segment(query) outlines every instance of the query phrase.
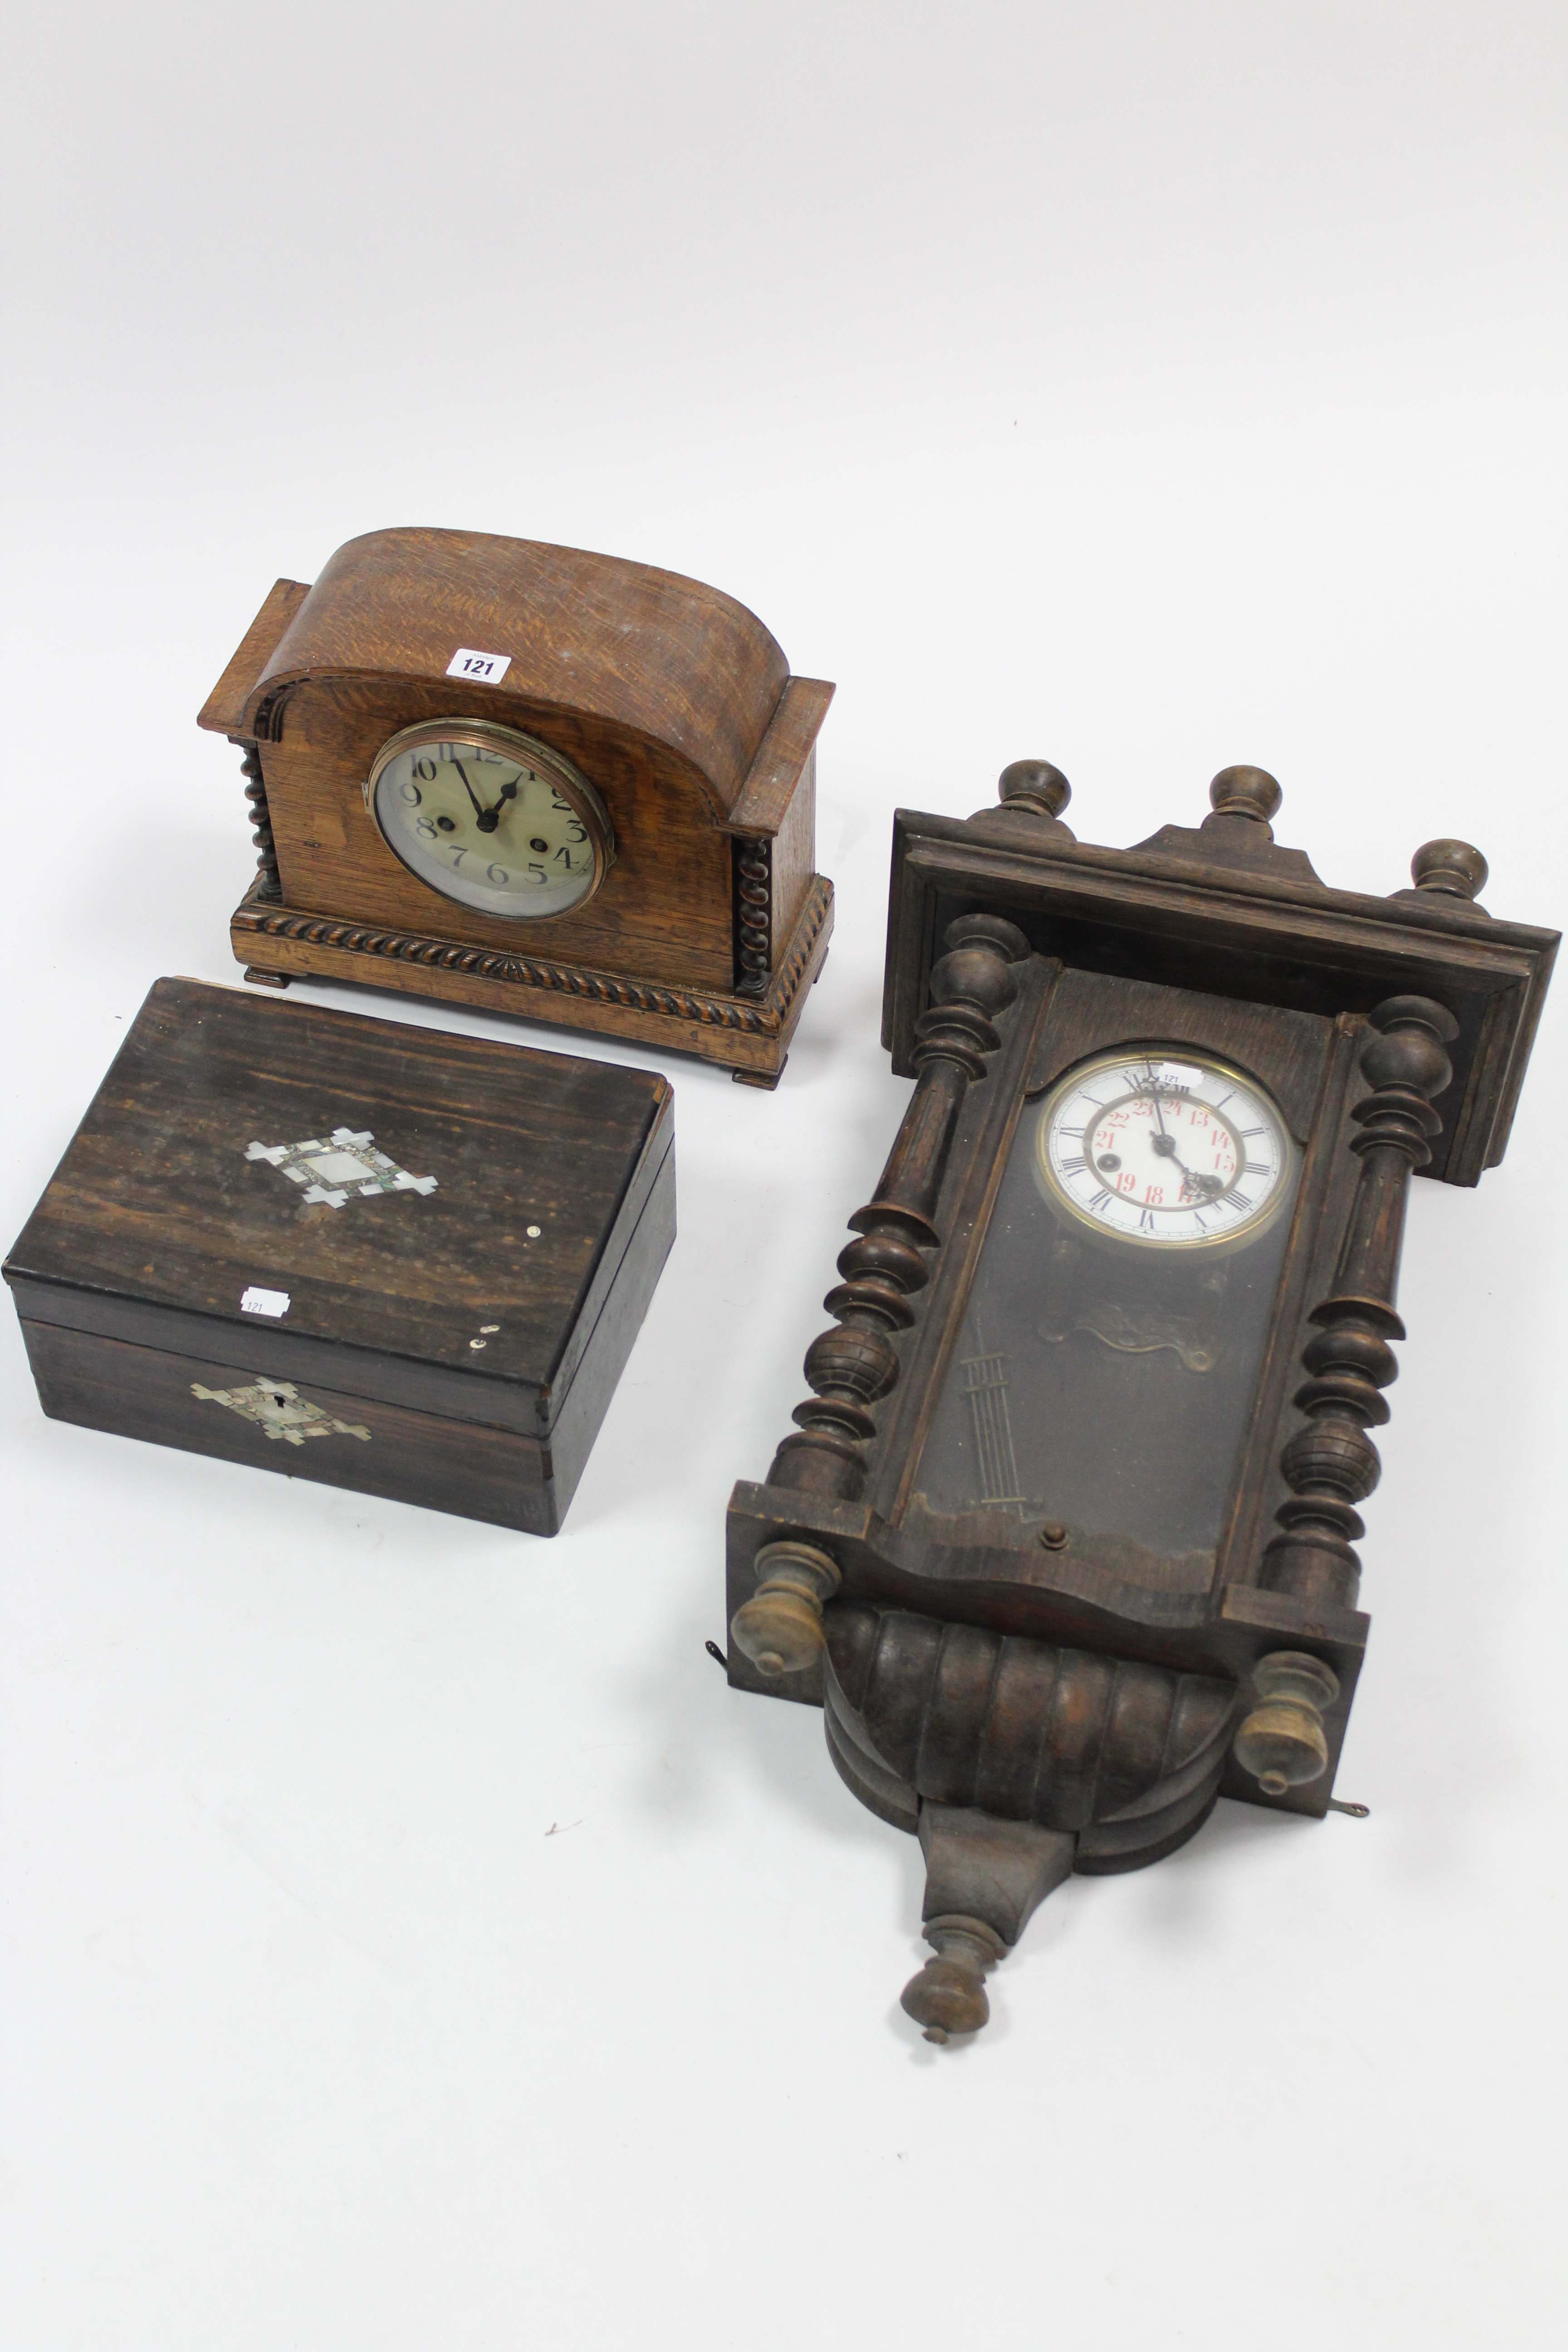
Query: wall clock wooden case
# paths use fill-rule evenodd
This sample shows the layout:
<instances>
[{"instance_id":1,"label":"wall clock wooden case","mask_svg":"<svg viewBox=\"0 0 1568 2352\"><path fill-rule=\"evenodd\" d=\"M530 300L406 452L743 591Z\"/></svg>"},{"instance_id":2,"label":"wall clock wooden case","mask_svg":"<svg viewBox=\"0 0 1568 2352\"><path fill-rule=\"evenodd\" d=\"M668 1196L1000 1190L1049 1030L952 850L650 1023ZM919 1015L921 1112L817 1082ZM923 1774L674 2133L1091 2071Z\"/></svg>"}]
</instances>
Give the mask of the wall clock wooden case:
<instances>
[{"instance_id":1,"label":"wall clock wooden case","mask_svg":"<svg viewBox=\"0 0 1568 2352\"><path fill-rule=\"evenodd\" d=\"M481 534L408 528L374 533L340 548L313 586L278 581L198 719L239 745L259 856L258 872L230 928L248 980L282 988L295 978L363 982L698 1054L753 1085L773 1086L833 928L833 888L814 868L815 744L834 688L790 675L783 652L754 615L710 587L636 562Z\"/></svg>"},{"instance_id":2,"label":"wall clock wooden case","mask_svg":"<svg viewBox=\"0 0 1568 2352\"><path fill-rule=\"evenodd\" d=\"M1170 825L1129 852L1081 845L1061 820L1068 782L1044 761L1005 771L1000 806L962 822L900 812L895 821L883 1040L915 1087L885 1171L853 1227L805 1372L811 1389L763 1483L737 1485L729 1511L730 1680L822 1705L834 1763L869 1809L921 1838L928 1864L924 1929L936 1953L903 1994L933 2041L984 2023L984 1975L1065 1875L1139 1868L1191 1838L1221 1792L1269 1810L1326 1811L1370 1622L1358 1609L1360 1504L1380 1475L1372 1430L1387 1419L1404 1212L1411 1172L1468 1187L1502 1157L1558 935L1493 919L1473 901L1487 867L1467 844L1430 842L1414 858L1415 887L1382 899L1333 890L1271 835L1279 787L1256 768L1224 771L1201 828Z\"/></svg>"}]
</instances>

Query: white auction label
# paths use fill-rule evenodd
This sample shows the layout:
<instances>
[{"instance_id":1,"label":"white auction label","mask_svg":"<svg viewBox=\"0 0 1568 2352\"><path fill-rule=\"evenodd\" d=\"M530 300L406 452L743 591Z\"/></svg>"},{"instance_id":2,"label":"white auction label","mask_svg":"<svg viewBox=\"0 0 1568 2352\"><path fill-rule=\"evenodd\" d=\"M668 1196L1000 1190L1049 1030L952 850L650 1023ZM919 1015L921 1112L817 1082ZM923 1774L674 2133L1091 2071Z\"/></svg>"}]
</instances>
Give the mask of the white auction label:
<instances>
[{"instance_id":1,"label":"white auction label","mask_svg":"<svg viewBox=\"0 0 1568 2352\"><path fill-rule=\"evenodd\" d=\"M243 1293L240 1302L241 1311L279 1318L288 1311L290 1302L289 1293L257 1286L249 1286Z\"/></svg>"},{"instance_id":2,"label":"white auction label","mask_svg":"<svg viewBox=\"0 0 1568 2352\"><path fill-rule=\"evenodd\" d=\"M1175 1088L1190 1088L1199 1084L1204 1075L1201 1069L1169 1062L1158 1064L1155 1075L1157 1083Z\"/></svg>"},{"instance_id":3,"label":"white auction label","mask_svg":"<svg viewBox=\"0 0 1568 2352\"><path fill-rule=\"evenodd\" d=\"M447 676L471 679L477 682L499 683L510 665L510 656L459 647L447 666Z\"/></svg>"}]
</instances>

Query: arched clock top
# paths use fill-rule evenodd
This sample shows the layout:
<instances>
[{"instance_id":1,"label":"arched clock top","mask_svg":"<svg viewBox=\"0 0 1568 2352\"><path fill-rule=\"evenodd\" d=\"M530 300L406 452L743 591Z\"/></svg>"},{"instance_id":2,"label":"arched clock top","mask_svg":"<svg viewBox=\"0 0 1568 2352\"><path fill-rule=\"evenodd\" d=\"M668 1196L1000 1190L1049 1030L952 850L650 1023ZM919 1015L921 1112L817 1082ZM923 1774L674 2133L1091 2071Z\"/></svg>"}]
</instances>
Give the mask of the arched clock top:
<instances>
[{"instance_id":1,"label":"arched clock top","mask_svg":"<svg viewBox=\"0 0 1568 2352\"><path fill-rule=\"evenodd\" d=\"M663 749L688 771L722 823L740 799L791 678L785 656L763 624L737 601L693 580L621 558L488 534L412 528L374 532L340 547L310 588L279 583L293 593L274 615L283 625L247 681L228 674L200 722L223 732L254 737L283 698L310 682L389 678L444 688L459 647L504 657L504 671L476 682L496 716L526 707L535 718L553 707L609 723Z\"/></svg>"},{"instance_id":2,"label":"arched clock top","mask_svg":"<svg viewBox=\"0 0 1568 2352\"><path fill-rule=\"evenodd\" d=\"M747 1083L773 1085L832 930L832 886L815 871L816 740L834 688L791 675L782 648L752 613L718 590L655 567L583 551L472 532L403 528L369 534L338 549L313 584L278 581L200 715L199 724L238 743L258 853L258 874L230 925L235 951L254 981L285 987L297 978L356 979L640 1039L726 1063ZM387 764L417 736L422 769L392 776Z\"/></svg>"}]
</instances>

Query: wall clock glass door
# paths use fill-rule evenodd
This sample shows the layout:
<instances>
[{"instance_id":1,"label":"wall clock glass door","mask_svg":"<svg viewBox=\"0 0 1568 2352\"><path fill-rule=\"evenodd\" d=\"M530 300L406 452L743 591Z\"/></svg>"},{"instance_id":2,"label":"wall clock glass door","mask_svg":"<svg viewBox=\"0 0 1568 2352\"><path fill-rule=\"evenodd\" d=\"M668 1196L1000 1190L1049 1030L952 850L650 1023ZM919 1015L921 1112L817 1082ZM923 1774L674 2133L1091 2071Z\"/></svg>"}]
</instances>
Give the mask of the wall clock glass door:
<instances>
[{"instance_id":1,"label":"wall clock glass door","mask_svg":"<svg viewBox=\"0 0 1568 2352\"><path fill-rule=\"evenodd\" d=\"M1043 1525L1068 1528L1075 1555L1156 1590L1206 1591L1236 1480L1279 1286L1300 1161L1282 1113L1258 1080L1192 1046L1137 1045L1096 1054L1057 1080L1045 1098L1024 1103L903 1521L959 1543L981 1533L971 1515L985 1513L984 1540L1033 1545Z\"/></svg>"}]
</instances>

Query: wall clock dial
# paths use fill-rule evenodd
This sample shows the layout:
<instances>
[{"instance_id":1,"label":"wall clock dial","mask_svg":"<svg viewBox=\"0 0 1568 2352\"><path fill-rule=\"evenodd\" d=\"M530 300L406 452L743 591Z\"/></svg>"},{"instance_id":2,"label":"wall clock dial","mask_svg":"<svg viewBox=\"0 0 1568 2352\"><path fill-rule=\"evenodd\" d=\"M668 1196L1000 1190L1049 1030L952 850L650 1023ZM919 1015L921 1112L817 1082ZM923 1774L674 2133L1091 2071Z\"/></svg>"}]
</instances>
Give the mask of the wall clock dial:
<instances>
[{"instance_id":1,"label":"wall clock dial","mask_svg":"<svg viewBox=\"0 0 1568 2352\"><path fill-rule=\"evenodd\" d=\"M1038 1116L1036 1132L1036 1171L1047 1198L1079 1223L1122 1243L1161 1251L1239 1245L1270 1225L1289 1195L1289 1143L1281 1116L1260 1086L1226 1066L1177 1045L1100 1055L1060 1081Z\"/></svg>"},{"instance_id":2,"label":"wall clock dial","mask_svg":"<svg viewBox=\"0 0 1568 2352\"><path fill-rule=\"evenodd\" d=\"M530 921L553 918L584 903L599 887L614 858L614 835L603 801L574 762L518 730L447 719L401 730L382 748L365 784L366 803L386 845L422 880L460 905Z\"/></svg>"}]
</instances>

